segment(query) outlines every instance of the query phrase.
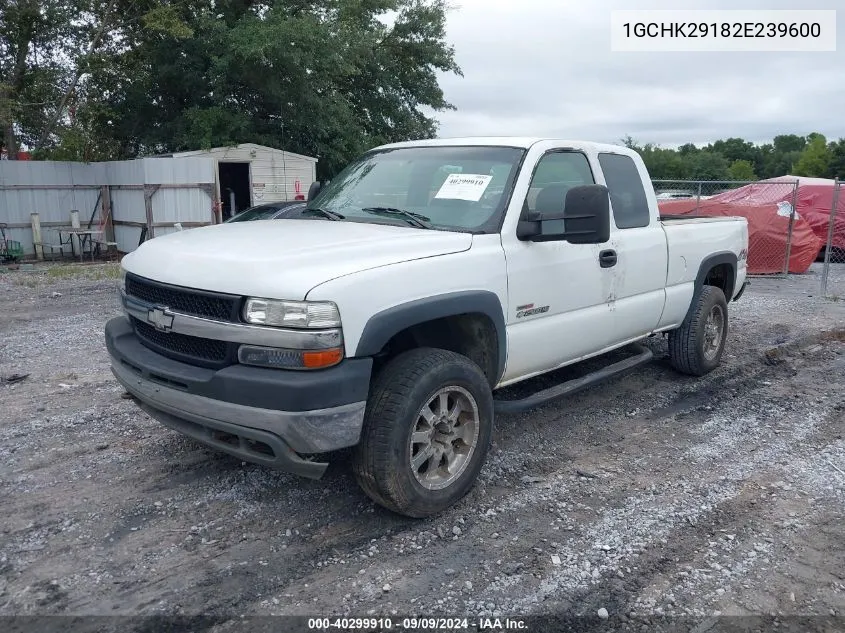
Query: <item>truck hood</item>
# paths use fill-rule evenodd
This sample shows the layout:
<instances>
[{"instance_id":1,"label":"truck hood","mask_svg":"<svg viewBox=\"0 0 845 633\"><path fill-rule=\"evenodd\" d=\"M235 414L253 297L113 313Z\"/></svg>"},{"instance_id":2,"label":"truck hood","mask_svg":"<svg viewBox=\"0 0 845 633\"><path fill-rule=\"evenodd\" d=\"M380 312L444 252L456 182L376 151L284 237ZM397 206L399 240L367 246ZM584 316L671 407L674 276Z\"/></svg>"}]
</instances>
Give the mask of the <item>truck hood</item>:
<instances>
[{"instance_id":1,"label":"truck hood","mask_svg":"<svg viewBox=\"0 0 845 633\"><path fill-rule=\"evenodd\" d=\"M365 270L412 260L450 254L467 250L472 244L472 234L378 224L317 220L283 219L215 225L185 230L151 239L123 258L122 265L129 272L165 283L224 293L282 299L303 299L312 288L329 280Z\"/></svg>"}]
</instances>

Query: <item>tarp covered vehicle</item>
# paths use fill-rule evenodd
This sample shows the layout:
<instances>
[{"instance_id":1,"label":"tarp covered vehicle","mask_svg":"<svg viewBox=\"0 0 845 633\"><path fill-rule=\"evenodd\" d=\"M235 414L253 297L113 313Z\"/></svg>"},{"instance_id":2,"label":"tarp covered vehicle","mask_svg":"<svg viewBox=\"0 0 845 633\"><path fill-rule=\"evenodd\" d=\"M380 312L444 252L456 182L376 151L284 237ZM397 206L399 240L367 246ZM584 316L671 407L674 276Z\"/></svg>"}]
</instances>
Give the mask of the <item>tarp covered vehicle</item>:
<instances>
[{"instance_id":1,"label":"tarp covered vehicle","mask_svg":"<svg viewBox=\"0 0 845 633\"><path fill-rule=\"evenodd\" d=\"M783 272L789 233L789 226L794 187L786 182L798 180L798 192L795 198L796 208L790 246L789 273L804 273L818 257L826 243L834 192L834 180L784 176L754 183L721 193L704 200L666 200L658 203L662 215L738 216L747 218L749 229L749 251L748 262L749 274L767 274ZM845 250L845 196L840 195L833 237L833 246Z\"/></svg>"}]
</instances>

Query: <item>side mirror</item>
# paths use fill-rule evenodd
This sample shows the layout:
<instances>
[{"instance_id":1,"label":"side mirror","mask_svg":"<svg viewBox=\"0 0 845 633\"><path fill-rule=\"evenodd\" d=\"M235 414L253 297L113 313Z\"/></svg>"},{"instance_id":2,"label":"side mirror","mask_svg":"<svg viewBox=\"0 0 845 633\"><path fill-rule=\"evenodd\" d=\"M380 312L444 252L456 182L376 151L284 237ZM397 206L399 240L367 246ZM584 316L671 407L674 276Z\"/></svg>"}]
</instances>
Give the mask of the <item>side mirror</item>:
<instances>
[{"instance_id":1,"label":"side mirror","mask_svg":"<svg viewBox=\"0 0 845 633\"><path fill-rule=\"evenodd\" d=\"M575 244L599 244L607 242L610 237L610 214L609 189L603 185L585 185L572 188L567 195L564 216L566 223L566 241Z\"/></svg>"},{"instance_id":2,"label":"side mirror","mask_svg":"<svg viewBox=\"0 0 845 633\"><path fill-rule=\"evenodd\" d=\"M310 202L318 195L321 189L321 184L319 181L315 181L310 185L307 197L307 201Z\"/></svg>"},{"instance_id":3,"label":"side mirror","mask_svg":"<svg viewBox=\"0 0 845 633\"><path fill-rule=\"evenodd\" d=\"M518 221L517 237L522 240L528 240L536 242L555 241L567 241L574 244L600 244L608 241L610 236L609 189L603 185L594 184L575 186L568 190L561 211L551 213L535 214L527 219Z\"/></svg>"}]
</instances>

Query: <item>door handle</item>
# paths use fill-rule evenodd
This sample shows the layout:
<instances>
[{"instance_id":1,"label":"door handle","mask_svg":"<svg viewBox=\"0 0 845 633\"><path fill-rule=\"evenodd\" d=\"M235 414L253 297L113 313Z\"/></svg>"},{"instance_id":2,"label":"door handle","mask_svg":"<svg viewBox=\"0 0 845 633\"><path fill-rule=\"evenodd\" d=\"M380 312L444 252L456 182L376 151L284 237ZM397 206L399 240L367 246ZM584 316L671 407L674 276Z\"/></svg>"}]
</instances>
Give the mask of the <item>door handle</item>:
<instances>
[{"instance_id":1,"label":"door handle","mask_svg":"<svg viewBox=\"0 0 845 633\"><path fill-rule=\"evenodd\" d=\"M600 252L599 257L600 265L602 268L606 268L613 267L617 262L617 254L615 250L609 249L611 250L605 250Z\"/></svg>"}]
</instances>

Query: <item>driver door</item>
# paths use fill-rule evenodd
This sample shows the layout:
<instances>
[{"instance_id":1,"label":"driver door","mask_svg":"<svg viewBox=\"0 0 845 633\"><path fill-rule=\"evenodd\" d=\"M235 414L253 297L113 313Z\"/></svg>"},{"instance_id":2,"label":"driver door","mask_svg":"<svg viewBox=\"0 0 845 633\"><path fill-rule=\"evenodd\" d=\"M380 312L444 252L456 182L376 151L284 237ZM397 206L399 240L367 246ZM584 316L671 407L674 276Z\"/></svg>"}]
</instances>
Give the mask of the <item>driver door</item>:
<instances>
[{"instance_id":1,"label":"driver door","mask_svg":"<svg viewBox=\"0 0 845 633\"><path fill-rule=\"evenodd\" d=\"M616 268L601 268L599 254L610 246L599 244L573 244L563 241L535 242L519 240L511 231L501 236L507 262L508 282L508 358L503 383L510 382L556 368L597 352L607 346L612 319L611 309L606 300ZM523 214L563 209L567 190L575 185L596 184L589 159L583 152L572 150L552 150L541 157L533 174L528 194L523 205Z\"/></svg>"}]
</instances>

